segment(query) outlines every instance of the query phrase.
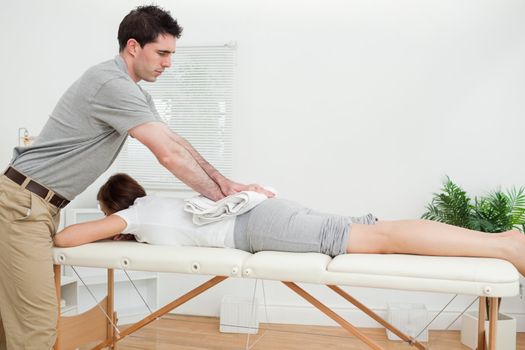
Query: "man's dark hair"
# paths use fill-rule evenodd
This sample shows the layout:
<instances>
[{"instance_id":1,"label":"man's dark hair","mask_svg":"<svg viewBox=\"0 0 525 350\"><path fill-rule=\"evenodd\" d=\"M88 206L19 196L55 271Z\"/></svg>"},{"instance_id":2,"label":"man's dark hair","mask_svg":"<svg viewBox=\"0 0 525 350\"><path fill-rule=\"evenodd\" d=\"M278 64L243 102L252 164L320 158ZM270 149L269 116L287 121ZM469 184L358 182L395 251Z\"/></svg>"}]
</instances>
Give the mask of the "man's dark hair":
<instances>
[{"instance_id":1,"label":"man's dark hair","mask_svg":"<svg viewBox=\"0 0 525 350\"><path fill-rule=\"evenodd\" d=\"M146 192L142 186L137 181L127 174L122 173L118 173L111 176L99 190L97 196L97 200L103 204L110 212L108 215L128 208L132 205L137 198L146 196Z\"/></svg>"},{"instance_id":2,"label":"man's dark hair","mask_svg":"<svg viewBox=\"0 0 525 350\"><path fill-rule=\"evenodd\" d=\"M177 38L180 38L183 28L179 26L176 20L171 16L170 12L154 5L147 6L139 6L126 15L120 24L118 32L119 49L120 53L126 46L128 40L132 38L136 40L142 48L146 44L155 41L160 34L170 34Z\"/></svg>"}]
</instances>

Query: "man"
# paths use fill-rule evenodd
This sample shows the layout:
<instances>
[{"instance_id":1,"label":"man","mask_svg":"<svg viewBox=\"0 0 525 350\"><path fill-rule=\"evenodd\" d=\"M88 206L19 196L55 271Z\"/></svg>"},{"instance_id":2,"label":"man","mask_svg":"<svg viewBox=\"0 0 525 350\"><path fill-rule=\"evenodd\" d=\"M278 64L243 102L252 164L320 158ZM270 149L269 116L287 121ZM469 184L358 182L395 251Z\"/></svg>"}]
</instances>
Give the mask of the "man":
<instances>
[{"instance_id":1,"label":"man","mask_svg":"<svg viewBox=\"0 0 525 350\"><path fill-rule=\"evenodd\" d=\"M116 58L90 68L67 90L58 103L35 143L27 148L15 148L12 162L0 180L0 349L52 349L56 337L57 305L53 279L51 248L52 238L58 226L60 209L86 188L111 165L129 134L147 146L155 155L161 164L194 190L214 200L248 188L226 178L208 163L186 140L174 133L161 121L151 98L137 83L142 80L153 82L169 67L182 29L167 11L155 6L141 6L131 11L121 22L118 34L120 52ZM250 189L273 195L257 185L250 185Z\"/></svg>"}]
</instances>

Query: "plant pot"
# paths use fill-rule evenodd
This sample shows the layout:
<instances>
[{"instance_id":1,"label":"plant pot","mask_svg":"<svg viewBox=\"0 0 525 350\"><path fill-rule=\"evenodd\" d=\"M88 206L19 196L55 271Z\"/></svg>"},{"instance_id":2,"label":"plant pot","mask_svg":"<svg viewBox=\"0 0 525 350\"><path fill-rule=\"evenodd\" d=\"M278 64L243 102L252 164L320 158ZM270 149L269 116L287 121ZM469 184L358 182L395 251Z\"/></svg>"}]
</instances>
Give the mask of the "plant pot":
<instances>
[{"instance_id":1,"label":"plant pot","mask_svg":"<svg viewBox=\"0 0 525 350\"><path fill-rule=\"evenodd\" d=\"M496 335L497 338L496 343L496 350L516 350L516 321L513 317L499 312L498 316ZM476 349L478 341L478 312L467 312L462 316L461 339L461 343L472 349ZM485 332L486 338L488 341L489 333L489 321L485 321Z\"/></svg>"}]
</instances>

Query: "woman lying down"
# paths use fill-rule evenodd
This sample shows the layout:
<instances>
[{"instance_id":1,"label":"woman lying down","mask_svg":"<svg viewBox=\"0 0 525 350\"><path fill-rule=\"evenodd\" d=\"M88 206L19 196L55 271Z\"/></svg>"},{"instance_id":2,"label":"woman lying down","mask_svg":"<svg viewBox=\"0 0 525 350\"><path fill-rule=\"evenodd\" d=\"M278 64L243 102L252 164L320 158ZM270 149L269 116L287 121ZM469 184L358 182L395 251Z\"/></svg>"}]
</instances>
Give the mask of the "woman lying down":
<instances>
[{"instance_id":1,"label":"woman lying down","mask_svg":"<svg viewBox=\"0 0 525 350\"><path fill-rule=\"evenodd\" d=\"M123 233L133 235L138 242L160 245L194 246L236 248L253 253L266 250L294 252L315 252L333 256L348 253L390 253L447 256L489 257L509 260L524 276L525 270L525 257L521 253L525 251L525 237L517 230L490 234L466 229L437 222L424 220L379 221L371 214L358 218L319 213L293 202L278 198L267 199L246 213L235 217L228 217L220 221L200 226L193 224L191 213L184 212L184 199L148 196L140 184L127 174L115 174L100 189L97 196L100 207L106 216L102 219L68 226L54 237L55 246L70 247L108 238L120 239Z\"/></svg>"}]
</instances>

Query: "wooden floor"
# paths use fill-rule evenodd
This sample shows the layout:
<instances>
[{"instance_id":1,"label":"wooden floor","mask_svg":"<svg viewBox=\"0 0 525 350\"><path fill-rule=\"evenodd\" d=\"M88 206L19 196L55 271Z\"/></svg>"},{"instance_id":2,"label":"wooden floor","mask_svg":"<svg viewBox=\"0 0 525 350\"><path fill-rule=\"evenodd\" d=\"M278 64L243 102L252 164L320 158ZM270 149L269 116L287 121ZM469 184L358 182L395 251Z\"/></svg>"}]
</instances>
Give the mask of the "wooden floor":
<instances>
[{"instance_id":1,"label":"wooden floor","mask_svg":"<svg viewBox=\"0 0 525 350\"><path fill-rule=\"evenodd\" d=\"M206 317L169 315L158 320L117 343L117 350L210 350L214 349L225 350L232 350L251 349L255 350L270 349L311 350L356 350L368 349L363 343L338 327L268 324L261 324L258 334L249 336L250 347L246 347L247 335L219 333L219 322L217 318ZM429 344L432 350L457 350L469 348L461 344L459 331L431 331ZM416 349L407 344L387 340L384 329L360 329L386 349L390 350L405 349ZM525 333L519 333L517 350L525 350Z\"/></svg>"}]
</instances>

